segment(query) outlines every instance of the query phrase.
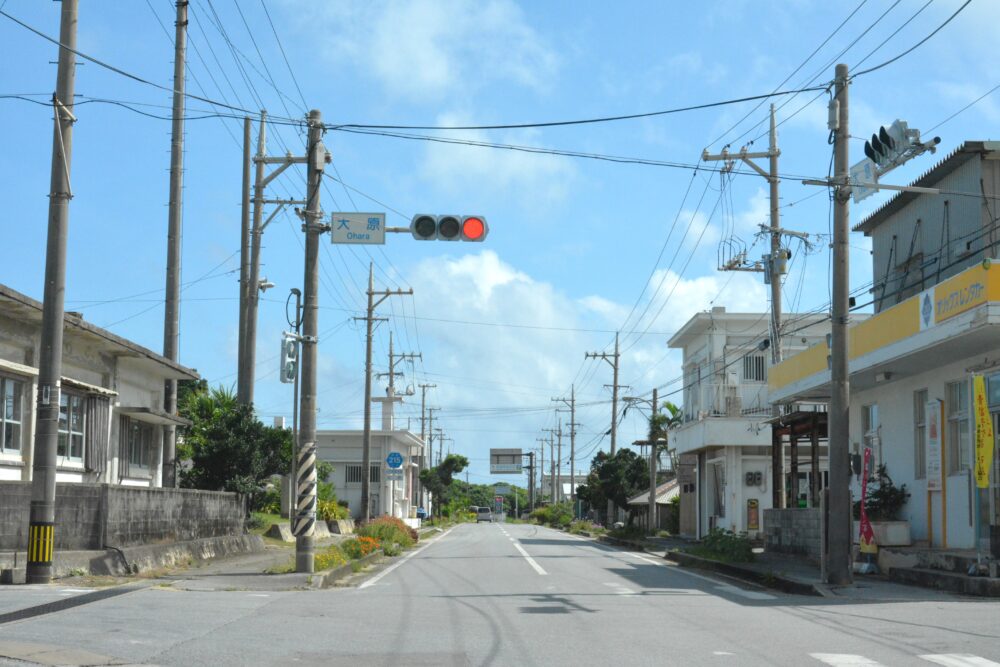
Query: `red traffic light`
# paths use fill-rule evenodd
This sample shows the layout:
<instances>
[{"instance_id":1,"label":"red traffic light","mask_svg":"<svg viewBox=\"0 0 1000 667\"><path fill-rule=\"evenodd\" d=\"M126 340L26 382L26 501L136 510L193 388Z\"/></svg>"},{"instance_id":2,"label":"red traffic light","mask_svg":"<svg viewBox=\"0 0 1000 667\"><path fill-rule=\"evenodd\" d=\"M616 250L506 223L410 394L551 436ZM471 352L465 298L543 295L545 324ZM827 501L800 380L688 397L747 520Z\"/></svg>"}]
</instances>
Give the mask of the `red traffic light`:
<instances>
[{"instance_id":1,"label":"red traffic light","mask_svg":"<svg viewBox=\"0 0 1000 667\"><path fill-rule=\"evenodd\" d=\"M486 236L486 225L484 219L477 217L466 217L462 224L462 232L463 240L470 241L480 241Z\"/></svg>"}]
</instances>

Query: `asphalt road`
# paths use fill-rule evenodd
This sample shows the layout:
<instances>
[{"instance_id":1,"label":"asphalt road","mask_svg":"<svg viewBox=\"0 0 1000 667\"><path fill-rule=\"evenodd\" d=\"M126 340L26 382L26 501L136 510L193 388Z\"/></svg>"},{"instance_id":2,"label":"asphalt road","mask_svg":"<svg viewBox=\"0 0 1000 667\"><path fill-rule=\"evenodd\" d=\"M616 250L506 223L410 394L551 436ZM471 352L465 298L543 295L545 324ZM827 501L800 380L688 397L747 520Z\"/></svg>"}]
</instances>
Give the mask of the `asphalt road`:
<instances>
[{"instance_id":1,"label":"asphalt road","mask_svg":"<svg viewBox=\"0 0 1000 667\"><path fill-rule=\"evenodd\" d=\"M1000 665L1000 602L964 599L913 589L892 601L856 602L794 596L747 588L673 566L652 556L620 550L531 525L461 525L351 588L301 592L204 591L154 587L0 625L0 654L44 664L97 664L110 662L171 665L584 665L939 665L962 667ZM0 608L8 610L85 593L59 592L58 587L0 589ZM0 664L26 664L12 659Z\"/></svg>"}]
</instances>

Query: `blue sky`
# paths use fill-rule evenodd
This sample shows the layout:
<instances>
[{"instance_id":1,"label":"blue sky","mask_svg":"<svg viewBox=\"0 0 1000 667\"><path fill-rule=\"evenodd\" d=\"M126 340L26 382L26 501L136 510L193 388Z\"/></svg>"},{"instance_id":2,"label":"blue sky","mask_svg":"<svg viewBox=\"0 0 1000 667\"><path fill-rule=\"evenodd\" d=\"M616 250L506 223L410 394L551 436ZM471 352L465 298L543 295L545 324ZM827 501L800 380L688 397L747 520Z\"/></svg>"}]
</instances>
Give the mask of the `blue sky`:
<instances>
[{"instance_id":1,"label":"blue sky","mask_svg":"<svg viewBox=\"0 0 1000 667\"><path fill-rule=\"evenodd\" d=\"M635 393L678 390L679 354L667 351L665 340L693 314L716 304L747 313L767 310L766 292L757 274L717 272L719 242L735 236L752 246L756 225L767 220L766 182L741 172L726 183L709 169L693 171L703 149L766 145L766 106L750 102L667 116L563 127L437 132L437 136L680 163L686 168L629 164L330 131L324 139L334 159L322 201L324 211L386 211L391 225L405 225L416 212L486 215L492 231L484 244L415 243L408 235L392 235L385 246L346 248L325 242L321 251L319 428L359 428L362 410L364 330L351 320L362 308L369 261L374 263L378 288L414 288L414 297L393 297L383 305L375 345L377 370L385 370L390 329L399 352L421 352L424 360L404 367L402 386L435 383L429 397L453 449L471 457L470 481L487 481L489 447L530 447L556 420L550 399L577 387L579 469L586 469L610 422L608 365L584 359L584 352L607 349L616 329L623 332L622 380ZM960 0L834 3L804 1L686 3L454 2L312 2L265 0L289 68L259 0L192 0L188 92L274 116L300 118L308 107L320 109L329 124L503 125L633 114L770 93L827 83L838 61L858 71L890 59L924 38L961 6ZM170 123L93 99L121 101L152 115L169 116L170 94L87 63L78 68L66 306L89 320L156 350L161 350ZM186 132L181 359L214 384L235 384L241 120L201 117L219 110L189 99ZM918 158L886 179L907 183L964 140L991 139L1000 112L996 96L988 96L951 120L947 118L996 86L998 4L976 0L927 43L890 65L854 80L851 90L852 163L860 158L863 138L898 117L943 139L938 155ZM43 105L0 98L5 144L0 159L4 198L0 282L40 299L42 295L52 112ZM171 84L173 9L169 0L122 2L81 0L78 49L162 86ZM800 178L825 176L830 161L824 92L777 97L783 226L815 234L828 233L829 199ZM263 419L290 414L291 388L277 382L277 354L286 294L302 280L302 234L291 216L279 215L265 233L262 274L276 285L260 306L256 405ZM0 95L23 94L44 102L54 88L56 48L8 19L0 16ZM829 299L827 241L820 237L812 254L795 252L785 288L786 310L820 309ZM0 0L3 10L48 34L58 35L59 3ZM273 125L268 132L269 153L301 152L305 136L297 126ZM853 234L851 284L862 287L872 279L868 239ZM289 169L270 192L278 197L301 196L305 174ZM641 436L642 424L633 411L621 422L621 443ZM852 225L887 199L882 193L852 208ZM419 395L401 408L419 432Z\"/></svg>"}]
</instances>

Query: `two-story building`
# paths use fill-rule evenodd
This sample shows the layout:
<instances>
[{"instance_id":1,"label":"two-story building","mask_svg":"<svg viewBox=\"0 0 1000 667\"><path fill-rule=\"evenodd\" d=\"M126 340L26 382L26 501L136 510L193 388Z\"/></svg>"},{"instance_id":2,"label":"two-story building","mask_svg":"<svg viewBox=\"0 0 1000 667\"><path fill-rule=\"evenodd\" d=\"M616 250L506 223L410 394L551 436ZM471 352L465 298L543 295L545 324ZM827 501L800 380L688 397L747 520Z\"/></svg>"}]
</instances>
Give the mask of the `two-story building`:
<instances>
[{"instance_id":1,"label":"two-story building","mask_svg":"<svg viewBox=\"0 0 1000 667\"><path fill-rule=\"evenodd\" d=\"M165 380L198 379L197 373L150 350L85 321L79 314L67 312L64 319L57 470L58 483L85 482L160 487L163 475L163 425L185 426L188 421L164 412L162 403ZM0 284L0 396L3 400L0 412L0 480L31 481L34 441L38 368L41 340L42 303Z\"/></svg>"},{"instance_id":2,"label":"two-story building","mask_svg":"<svg viewBox=\"0 0 1000 667\"><path fill-rule=\"evenodd\" d=\"M772 413L768 392L768 375L771 363L768 313L729 313L722 307L714 307L709 311L696 314L669 340L668 345L683 352L683 424L669 434L670 449L677 458L681 497L681 530L684 535L702 537L715 527L754 534L762 529L762 510L771 507L773 480L771 460L771 428L768 421ZM788 354L823 339L829 329L824 316L787 314L784 318L783 353ZM820 460L821 469L826 470L825 451ZM786 479L783 483L790 486L794 483Z\"/></svg>"},{"instance_id":3,"label":"two-story building","mask_svg":"<svg viewBox=\"0 0 1000 667\"><path fill-rule=\"evenodd\" d=\"M1000 240L997 211L1000 204L1000 142L967 142L912 183L923 188L940 188L940 194L900 192L854 228L872 238L873 284L871 295L874 316L853 324L849 331L850 417L850 452L858 457L871 447L876 465L884 464L896 485L905 484L911 495L902 512L915 542L937 548L992 548L994 557L1000 556L1000 498L997 481L1000 463L996 450L988 488L977 491L972 475L974 450L973 375L985 375L989 408L996 435L1000 410L1000 264L994 260ZM828 400L830 383L826 347L823 343L786 359L770 373L770 392L774 401ZM855 499L861 495L857 475L851 484Z\"/></svg>"}]
</instances>

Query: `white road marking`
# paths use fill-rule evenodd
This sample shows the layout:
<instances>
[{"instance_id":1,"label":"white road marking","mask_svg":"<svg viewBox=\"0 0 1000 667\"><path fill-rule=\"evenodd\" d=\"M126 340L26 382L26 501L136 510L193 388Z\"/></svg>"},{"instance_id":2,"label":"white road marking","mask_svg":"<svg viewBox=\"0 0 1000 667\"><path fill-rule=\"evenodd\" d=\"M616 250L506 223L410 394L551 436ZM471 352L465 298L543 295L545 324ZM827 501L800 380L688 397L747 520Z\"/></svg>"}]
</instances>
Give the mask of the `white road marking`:
<instances>
[{"instance_id":1,"label":"white road marking","mask_svg":"<svg viewBox=\"0 0 1000 667\"><path fill-rule=\"evenodd\" d=\"M547 573L525 550L518 541L513 541L514 546L539 575L547 575Z\"/></svg>"},{"instance_id":2,"label":"white road marking","mask_svg":"<svg viewBox=\"0 0 1000 667\"><path fill-rule=\"evenodd\" d=\"M431 545L438 543L448 535L452 529L450 528L436 539L428 543L403 557L400 561L392 565L361 584L358 588L363 589L371 586L403 564L408 560L420 553Z\"/></svg>"},{"instance_id":3,"label":"white road marking","mask_svg":"<svg viewBox=\"0 0 1000 667\"><path fill-rule=\"evenodd\" d=\"M809 653L810 656L826 664L838 667L845 666L851 666L856 667L860 666L875 667L881 667L881 664L862 655L850 654L814 653Z\"/></svg>"},{"instance_id":4,"label":"white road marking","mask_svg":"<svg viewBox=\"0 0 1000 667\"><path fill-rule=\"evenodd\" d=\"M713 651L713 655L724 656L728 656L735 655L734 653L722 651Z\"/></svg>"},{"instance_id":5,"label":"white road marking","mask_svg":"<svg viewBox=\"0 0 1000 667\"><path fill-rule=\"evenodd\" d=\"M270 597L270 594L252 593L248 595L251 597Z\"/></svg>"},{"instance_id":6,"label":"white road marking","mask_svg":"<svg viewBox=\"0 0 1000 667\"><path fill-rule=\"evenodd\" d=\"M67 588L65 589L60 589L60 593L88 593L93 591L93 589L71 588Z\"/></svg>"},{"instance_id":7,"label":"white road marking","mask_svg":"<svg viewBox=\"0 0 1000 667\"><path fill-rule=\"evenodd\" d=\"M970 654L928 654L918 656L923 660L948 667L997 667L1000 663L995 662L981 657Z\"/></svg>"}]
</instances>

